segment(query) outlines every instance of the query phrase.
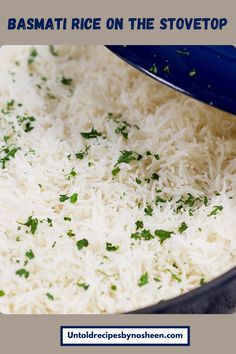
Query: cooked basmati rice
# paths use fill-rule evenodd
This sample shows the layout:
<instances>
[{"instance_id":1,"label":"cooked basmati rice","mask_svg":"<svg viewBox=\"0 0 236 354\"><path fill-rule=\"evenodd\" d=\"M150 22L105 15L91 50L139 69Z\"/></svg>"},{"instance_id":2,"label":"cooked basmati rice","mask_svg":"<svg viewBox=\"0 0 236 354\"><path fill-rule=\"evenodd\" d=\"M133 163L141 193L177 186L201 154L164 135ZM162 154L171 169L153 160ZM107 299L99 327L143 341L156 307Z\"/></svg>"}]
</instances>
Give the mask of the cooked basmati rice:
<instances>
[{"instance_id":1,"label":"cooked basmati rice","mask_svg":"<svg viewBox=\"0 0 236 354\"><path fill-rule=\"evenodd\" d=\"M177 296L201 285L236 265L236 118L193 100L148 78L117 58L104 47L50 46L10 46L0 49L0 308L2 313L118 313L133 310ZM117 163L121 155L125 162Z\"/></svg>"}]
</instances>

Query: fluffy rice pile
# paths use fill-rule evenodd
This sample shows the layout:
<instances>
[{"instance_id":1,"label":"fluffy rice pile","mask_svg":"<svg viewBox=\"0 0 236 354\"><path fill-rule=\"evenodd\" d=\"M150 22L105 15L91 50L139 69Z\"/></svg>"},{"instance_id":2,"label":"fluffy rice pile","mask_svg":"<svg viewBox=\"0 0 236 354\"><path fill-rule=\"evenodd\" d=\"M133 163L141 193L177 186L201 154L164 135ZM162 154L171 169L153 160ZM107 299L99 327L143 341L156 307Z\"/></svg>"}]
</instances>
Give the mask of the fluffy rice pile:
<instances>
[{"instance_id":1,"label":"fluffy rice pile","mask_svg":"<svg viewBox=\"0 0 236 354\"><path fill-rule=\"evenodd\" d=\"M0 312L8 313L118 313L136 309L179 295L201 285L236 265L236 121L234 117L197 102L146 77L121 61L103 47L49 46L13 46L0 49Z\"/></svg>"}]
</instances>

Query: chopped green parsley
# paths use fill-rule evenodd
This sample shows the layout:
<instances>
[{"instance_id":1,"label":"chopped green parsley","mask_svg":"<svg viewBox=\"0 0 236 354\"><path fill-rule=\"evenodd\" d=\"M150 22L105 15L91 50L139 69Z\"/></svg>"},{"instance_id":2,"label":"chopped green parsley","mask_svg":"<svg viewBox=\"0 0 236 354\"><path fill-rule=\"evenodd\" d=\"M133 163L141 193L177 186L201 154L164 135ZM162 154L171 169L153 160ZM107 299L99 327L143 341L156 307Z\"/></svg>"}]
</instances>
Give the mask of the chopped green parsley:
<instances>
[{"instance_id":1,"label":"chopped green parsley","mask_svg":"<svg viewBox=\"0 0 236 354\"><path fill-rule=\"evenodd\" d=\"M54 56L58 56L58 53L53 45L49 45L49 49L50 53Z\"/></svg>"},{"instance_id":2,"label":"chopped green parsley","mask_svg":"<svg viewBox=\"0 0 236 354\"><path fill-rule=\"evenodd\" d=\"M30 260L35 258L35 256L32 250L31 249L25 253L25 255L29 260L30 258Z\"/></svg>"},{"instance_id":3,"label":"chopped green parsley","mask_svg":"<svg viewBox=\"0 0 236 354\"><path fill-rule=\"evenodd\" d=\"M125 121L123 121L122 124L121 124L115 129L115 133L118 135L122 135L126 140L128 139L128 135L129 131L128 128L132 126L131 125Z\"/></svg>"},{"instance_id":4,"label":"chopped green parsley","mask_svg":"<svg viewBox=\"0 0 236 354\"><path fill-rule=\"evenodd\" d=\"M112 174L114 177L120 172L120 168L118 166L114 168L113 167Z\"/></svg>"},{"instance_id":5,"label":"chopped green parsley","mask_svg":"<svg viewBox=\"0 0 236 354\"><path fill-rule=\"evenodd\" d=\"M5 292L2 290L0 290L0 297L1 297L5 296Z\"/></svg>"},{"instance_id":6,"label":"chopped green parsley","mask_svg":"<svg viewBox=\"0 0 236 354\"><path fill-rule=\"evenodd\" d=\"M182 55L188 55L191 53L185 50L181 51L182 50L177 50L176 53Z\"/></svg>"},{"instance_id":7,"label":"chopped green parsley","mask_svg":"<svg viewBox=\"0 0 236 354\"><path fill-rule=\"evenodd\" d=\"M133 151L130 151L124 150L120 152L122 153L121 154L115 166L116 166L121 163L124 163L129 164L131 161L138 160L142 159L142 156L139 154Z\"/></svg>"},{"instance_id":8,"label":"chopped green parsley","mask_svg":"<svg viewBox=\"0 0 236 354\"><path fill-rule=\"evenodd\" d=\"M223 210L223 206L219 205L220 206L214 206L213 209L210 214L207 215L209 216L215 216L216 215Z\"/></svg>"},{"instance_id":9,"label":"chopped green parsley","mask_svg":"<svg viewBox=\"0 0 236 354\"><path fill-rule=\"evenodd\" d=\"M85 149L84 150L80 150L79 152L75 154L76 158L80 159L81 161L87 154L88 156L88 151L90 147L90 146L85 145Z\"/></svg>"},{"instance_id":10,"label":"chopped green parsley","mask_svg":"<svg viewBox=\"0 0 236 354\"><path fill-rule=\"evenodd\" d=\"M78 198L78 194L76 193L72 194L70 197L70 201L72 204L76 203Z\"/></svg>"},{"instance_id":11,"label":"chopped green parsley","mask_svg":"<svg viewBox=\"0 0 236 354\"><path fill-rule=\"evenodd\" d=\"M47 218L47 222L49 226L49 227L53 227L52 219L51 218Z\"/></svg>"},{"instance_id":12,"label":"chopped green parsley","mask_svg":"<svg viewBox=\"0 0 236 354\"><path fill-rule=\"evenodd\" d=\"M106 250L110 252L115 251L116 251L120 248L119 247L118 245L114 245L110 243L106 242Z\"/></svg>"},{"instance_id":13,"label":"chopped green parsley","mask_svg":"<svg viewBox=\"0 0 236 354\"><path fill-rule=\"evenodd\" d=\"M85 283L81 283L77 282L77 286L78 286L84 289L85 290L87 290L89 287L89 285Z\"/></svg>"},{"instance_id":14,"label":"chopped green parsley","mask_svg":"<svg viewBox=\"0 0 236 354\"><path fill-rule=\"evenodd\" d=\"M85 247L88 247L89 243L87 239L83 238L85 239L82 239L78 241L77 241L76 245L78 249L79 250L80 250Z\"/></svg>"},{"instance_id":15,"label":"chopped green parsley","mask_svg":"<svg viewBox=\"0 0 236 354\"><path fill-rule=\"evenodd\" d=\"M143 221L139 220L138 219L135 223L136 227L136 230L143 229L144 223L143 225Z\"/></svg>"},{"instance_id":16,"label":"chopped green parsley","mask_svg":"<svg viewBox=\"0 0 236 354\"><path fill-rule=\"evenodd\" d=\"M170 73L170 69L169 65L166 65L163 69L164 72L168 74Z\"/></svg>"},{"instance_id":17,"label":"chopped green parsley","mask_svg":"<svg viewBox=\"0 0 236 354\"><path fill-rule=\"evenodd\" d=\"M149 205L147 205L145 209L144 207L144 211L146 215L151 216L153 215L153 208Z\"/></svg>"},{"instance_id":18,"label":"chopped green parsley","mask_svg":"<svg viewBox=\"0 0 236 354\"><path fill-rule=\"evenodd\" d=\"M6 154L1 157L0 158L0 162L2 169L5 169L6 167L6 162L7 162L12 158L14 158L16 153L20 148L16 147L5 147L5 149L4 147L0 153L2 153Z\"/></svg>"},{"instance_id":19,"label":"chopped green parsley","mask_svg":"<svg viewBox=\"0 0 236 354\"><path fill-rule=\"evenodd\" d=\"M27 279L29 276L29 272L23 268L20 269L15 272L15 274L21 277L25 277Z\"/></svg>"},{"instance_id":20,"label":"chopped green parsley","mask_svg":"<svg viewBox=\"0 0 236 354\"><path fill-rule=\"evenodd\" d=\"M51 294L50 293L46 293L47 298L52 301L54 300L54 296Z\"/></svg>"},{"instance_id":21,"label":"chopped green parsley","mask_svg":"<svg viewBox=\"0 0 236 354\"><path fill-rule=\"evenodd\" d=\"M151 176L151 179L156 180L158 181L160 177L159 176L157 173L153 173Z\"/></svg>"},{"instance_id":22,"label":"chopped green parsley","mask_svg":"<svg viewBox=\"0 0 236 354\"><path fill-rule=\"evenodd\" d=\"M172 279L176 280L177 282L181 282L181 278L177 275L169 270L170 274L171 272Z\"/></svg>"},{"instance_id":23,"label":"chopped green parsley","mask_svg":"<svg viewBox=\"0 0 236 354\"><path fill-rule=\"evenodd\" d=\"M195 68L194 68L187 74L191 77L192 77L196 76L197 72Z\"/></svg>"},{"instance_id":24,"label":"chopped green parsley","mask_svg":"<svg viewBox=\"0 0 236 354\"><path fill-rule=\"evenodd\" d=\"M27 223L19 223L22 225L26 226L30 228L30 232L33 234L35 234L36 231L38 226L39 220L37 218L33 218L33 216L29 216L27 221L25 222Z\"/></svg>"},{"instance_id":25,"label":"chopped green parsley","mask_svg":"<svg viewBox=\"0 0 236 354\"><path fill-rule=\"evenodd\" d=\"M103 135L101 134L103 133L101 133L94 129L94 127L92 127L91 131L87 132L82 132L80 133L83 138L88 139L92 139L97 138Z\"/></svg>"},{"instance_id":26,"label":"chopped green parsley","mask_svg":"<svg viewBox=\"0 0 236 354\"><path fill-rule=\"evenodd\" d=\"M71 197L69 197L65 194L63 194L59 196L59 200L60 202L64 202L70 198Z\"/></svg>"},{"instance_id":27,"label":"chopped green parsley","mask_svg":"<svg viewBox=\"0 0 236 354\"><path fill-rule=\"evenodd\" d=\"M154 63L150 69L149 70L151 73L156 74L157 74L158 70L155 63Z\"/></svg>"},{"instance_id":28,"label":"chopped green parsley","mask_svg":"<svg viewBox=\"0 0 236 354\"><path fill-rule=\"evenodd\" d=\"M36 121L34 120L36 119L32 116L17 116L17 120L21 125L23 122L23 128L26 133L29 132L35 128L32 126L32 122Z\"/></svg>"},{"instance_id":29,"label":"chopped green parsley","mask_svg":"<svg viewBox=\"0 0 236 354\"><path fill-rule=\"evenodd\" d=\"M73 231L71 229L67 231L67 235L70 237L74 237L75 236L75 232L74 234Z\"/></svg>"},{"instance_id":30,"label":"chopped green parsley","mask_svg":"<svg viewBox=\"0 0 236 354\"><path fill-rule=\"evenodd\" d=\"M38 54L35 48L32 48L28 59L28 65L32 65L34 61Z\"/></svg>"},{"instance_id":31,"label":"chopped green parsley","mask_svg":"<svg viewBox=\"0 0 236 354\"><path fill-rule=\"evenodd\" d=\"M64 76L62 76L61 81L61 82L63 85L70 86L72 83L73 79L71 78L67 78Z\"/></svg>"},{"instance_id":32,"label":"chopped green parsley","mask_svg":"<svg viewBox=\"0 0 236 354\"><path fill-rule=\"evenodd\" d=\"M143 240L147 241L154 238L155 237L151 234L150 230L144 229L140 232L136 231L136 232L131 234L131 238L136 239L134 240L138 240L145 239Z\"/></svg>"},{"instance_id":33,"label":"chopped green parsley","mask_svg":"<svg viewBox=\"0 0 236 354\"><path fill-rule=\"evenodd\" d=\"M170 231L162 230L164 229L158 229L160 230L155 230L155 236L159 237L161 244L167 239L171 237L174 232Z\"/></svg>"},{"instance_id":34,"label":"chopped green parsley","mask_svg":"<svg viewBox=\"0 0 236 354\"><path fill-rule=\"evenodd\" d=\"M74 166L70 172L69 172L68 177L69 181L70 179L76 177L77 173L74 168Z\"/></svg>"},{"instance_id":35,"label":"chopped green parsley","mask_svg":"<svg viewBox=\"0 0 236 354\"><path fill-rule=\"evenodd\" d=\"M68 200L71 200L69 201L73 204L77 202L78 198L78 194L76 193L72 194L71 196L69 196L66 194L59 195L59 200L60 202L64 202Z\"/></svg>"},{"instance_id":36,"label":"chopped green parsley","mask_svg":"<svg viewBox=\"0 0 236 354\"><path fill-rule=\"evenodd\" d=\"M138 282L138 286L141 287L147 284L148 284L148 274L147 272L145 273L140 277Z\"/></svg>"},{"instance_id":37,"label":"chopped green parsley","mask_svg":"<svg viewBox=\"0 0 236 354\"><path fill-rule=\"evenodd\" d=\"M202 286L206 284L204 277L202 276L199 283L201 287Z\"/></svg>"},{"instance_id":38,"label":"chopped green parsley","mask_svg":"<svg viewBox=\"0 0 236 354\"><path fill-rule=\"evenodd\" d=\"M159 196L157 196L155 201L156 205L159 203L165 203L168 201L164 199Z\"/></svg>"},{"instance_id":39,"label":"chopped green parsley","mask_svg":"<svg viewBox=\"0 0 236 354\"><path fill-rule=\"evenodd\" d=\"M182 234L188 227L186 223L184 222L182 222L178 229L178 231Z\"/></svg>"}]
</instances>

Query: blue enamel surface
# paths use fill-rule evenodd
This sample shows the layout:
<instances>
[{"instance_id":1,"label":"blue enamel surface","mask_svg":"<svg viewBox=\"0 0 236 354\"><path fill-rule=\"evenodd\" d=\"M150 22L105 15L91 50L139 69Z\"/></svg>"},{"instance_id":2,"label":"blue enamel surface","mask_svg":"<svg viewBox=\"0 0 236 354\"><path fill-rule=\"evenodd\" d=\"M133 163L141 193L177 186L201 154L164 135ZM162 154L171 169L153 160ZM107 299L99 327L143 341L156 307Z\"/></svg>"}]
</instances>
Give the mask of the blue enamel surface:
<instances>
[{"instance_id":1,"label":"blue enamel surface","mask_svg":"<svg viewBox=\"0 0 236 354\"><path fill-rule=\"evenodd\" d=\"M137 46L115 46L111 45L107 46L110 50L135 67L153 78L166 84L196 99L236 115L236 48L232 46L145 46L141 45Z\"/></svg>"}]
</instances>

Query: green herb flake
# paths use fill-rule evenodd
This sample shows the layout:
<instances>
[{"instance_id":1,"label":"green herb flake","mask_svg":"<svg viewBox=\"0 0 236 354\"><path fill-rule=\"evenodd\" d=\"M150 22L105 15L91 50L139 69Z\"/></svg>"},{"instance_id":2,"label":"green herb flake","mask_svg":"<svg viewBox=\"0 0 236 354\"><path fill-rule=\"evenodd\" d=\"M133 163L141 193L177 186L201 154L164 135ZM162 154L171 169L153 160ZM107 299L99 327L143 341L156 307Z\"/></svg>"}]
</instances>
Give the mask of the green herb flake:
<instances>
[{"instance_id":1,"label":"green herb flake","mask_svg":"<svg viewBox=\"0 0 236 354\"><path fill-rule=\"evenodd\" d=\"M25 277L27 279L28 278L30 273L26 270L23 268L20 269L15 272L15 274L21 277Z\"/></svg>"},{"instance_id":2,"label":"green herb flake","mask_svg":"<svg viewBox=\"0 0 236 354\"><path fill-rule=\"evenodd\" d=\"M156 180L158 181L160 177L157 173L153 173L151 176L151 179Z\"/></svg>"},{"instance_id":3,"label":"green herb flake","mask_svg":"<svg viewBox=\"0 0 236 354\"><path fill-rule=\"evenodd\" d=\"M5 292L2 290L0 290L0 297L1 297L5 296Z\"/></svg>"},{"instance_id":4,"label":"green herb flake","mask_svg":"<svg viewBox=\"0 0 236 354\"><path fill-rule=\"evenodd\" d=\"M180 55L188 55L191 53L185 50L181 51L182 50L177 50L176 53Z\"/></svg>"},{"instance_id":5,"label":"green herb flake","mask_svg":"<svg viewBox=\"0 0 236 354\"><path fill-rule=\"evenodd\" d=\"M76 193L72 194L71 196L69 196L66 194L59 195L59 200L60 202L64 202L68 200L71 200L69 201L73 204L77 202L78 198L78 194Z\"/></svg>"},{"instance_id":6,"label":"green herb flake","mask_svg":"<svg viewBox=\"0 0 236 354\"><path fill-rule=\"evenodd\" d=\"M143 157L137 153L133 151L130 151L124 150L120 152L122 153L121 154L115 166L121 163L125 163L128 164L132 161L137 160L139 160Z\"/></svg>"},{"instance_id":7,"label":"green herb flake","mask_svg":"<svg viewBox=\"0 0 236 354\"><path fill-rule=\"evenodd\" d=\"M161 281L159 277L154 277L153 280L157 282L160 282Z\"/></svg>"},{"instance_id":8,"label":"green herb flake","mask_svg":"<svg viewBox=\"0 0 236 354\"><path fill-rule=\"evenodd\" d=\"M205 195L203 201L203 202L206 207L208 204L208 199Z\"/></svg>"},{"instance_id":9,"label":"green herb flake","mask_svg":"<svg viewBox=\"0 0 236 354\"><path fill-rule=\"evenodd\" d=\"M110 252L116 251L120 248L119 247L118 245L114 245L110 243L106 242L106 250Z\"/></svg>"},{"instance_id":10,"label":"green herb flake","mask_svg":"<svg viewBox=\"0 0 236 354\"><path fill-rule=\"evenodd\" d=\"M215 216L216 215L223 210L223 206L214 206L213 209L210 214L207 215L209 216Z\"/></svg>"},{"instance_id":11,"label":"green herb flake","mask_svg":"<svg viewBox=\"0 0 236 354\"><path fill-rule=\"evenodd\" d=\"M26 226L30 228L30 232L33 234L35 234L36 231L38 226L39 220L37 218L33 218L33 216L29 216L27 222L22 224L20 224Z\"/></svg>"},{"instance_id":12,"label":"green herb flake","mask_svg":"<svg viewBox=\"0 0 236 354\"><path fill-rule=\"evenodd\" d=\"M182 234L188 227L186 223L184 222L182 222L178 229L179 233L181 233Z\"/></svg>"},{"instance_id":13,"label":"green herb flake","mask_svg":"<svg viewBox=\"0 0 236 354\"><path fill-rule=\"evenodd\" d=\"M188 74L191 78L192 77L196 76L197 73L196 69L193 68Z\"/></svg>"},{"instance_id":14,"label":"green herb flake","mask_svg":"<svg viewBox=\"0 0 236 354\"><path fill-rule=\"evenodd\" d=\"M87 239L83 238L85 239L82 239L78 241L77 241L76 245L78 249L79 250L80 250L85 247L88 247L89 243Z\"/></svg>"},{"instance_id":15,"label":"green herb flake","mask_svg":"<svg viewBox=\"0 0 236 354\"><path fill-rule=\"evenodd\" d=\"M101 133L94 129L94 127L92 127L91 131L87 132L82 132L80 133L83 138L88 139L92 139L97 138L102 136L102 133Z\"/></svg>"},{"instance_id":16,"label":"green herb flake","mask_svg":"<svg viewBox=\"0 0 236 354\"><path fill-rule=\"evenodd\" d=\"M77 173L74 169L73 167L69 174L69 178L68 176L69 180L72 176L72 178L76 177Z\"/></svg>"},{"instance_id":17,"label":"green herb flake","mask_svg":"<svg viewBox=\"0 0 236 354\"><path fill-rule=\"evenodd\" d=\"M206 284L205 280L206 279L202 276L199 283L201 287L202 286Z\"/></svg>"},{"instance_id":18,"label":"green herb flake","mask_svg":"<svg viewBox=\"0 0 236 354\"><path fill-rule=\"evenodd\" d=\"M3 139L5 144L7 144L11 137L9 136L4 136Z\"/></svg>"},{"instance_id":19,"label":"green herb flake","mask_svg":"<svg viewBox=\"0 0 236 354\"><path fill-rule=\"evenodd\" d=\"M9 147L5 147L7 148L4 148L1 152L5 153L5 156L1 157L0 158L0 164L2 165L2 169L5 169L6 167L6 162L10 160L12 158L14 158L16 153L20 148L15 147L11 148Z\"/></svg>"},{"instance_id":20,"label":"green herb flake","mask_svg":"<svg viewBox=\"0 0 236 354\"><path fill-rule=\"evenodd\" d=\"M54 300L54 296L51 294L50 293L46 293L47 298L52 301Z\"/></svg>"},{"instance_id":21,"label":"green herb flake","mask_svg":"<svg viewBox=\"0 0 236 354\"><path fill-rule=\"evenodd\" d=\"M81 161L87 154L88 156L88 151L90 147L90 146L85 145L85 149L84 150L80 150L79 152L75 154L76 158L80 159Z\"/></svg>"},{"instance_id":22,"label":"green herb flake","mask_svg":"<svg viewBox=\"0 0 236 354\"><path fill-rule=\"evenodd\" d=\"M25 253L25 255L27 258L31 260L35 258L35 256L32 250L31 249Z\"/></svg>"},{"instance_id":23,"label":"green herb flake","mask_svg":"<svg viewBox=\"0 0 236 354\"><path fill-rule=\"evenodd\" d=\"M120 168L119 167L115 167L114 169L113 167L112 174L114 177L120 172Z\"/></svg>"},{"instance_id":24,"label":"green herb flake","mask_svg":"<svg viewBox=\"0 0 236 354\"><path fill-rule=\"evenodd\" d=\"M66 216L65 215L64 220L67 221L71 222L72 218L71 220L71 217Z\"/></svg>"},{"instance_id":25,"label":"green herb flake","mask_svg":"<svg viewBox=\"0 0 236 354\"><path fill-rule=\"evenodd\" d=\"M144 226L143 221L139 220L138 219L135 223L136 226L136 230L143 229Z\"/></svg>"},{"instance_id":26,"label":"green herb flake","mask_svg":"<svg viewBox=\"0 0 236 354\"><path fill-rule=\"evenodd\" d=\"M47 218L47 222L49 226L49 227L53 227L52 219L51 218Z\"/></svg>"},{"instance_id":27,"label":"green herb flake","mask_svg":"<svg viewBox=\"0 0 236 354\"><path fill-rule=\"evenodd\" d=\"M72 237L74 237L75 236L75 232L74 234L73 231L71 229L67 231L67 236Z\"/></svg>"},{"instance_id":28,"label":"green herb flake","mask_svg":"<svg viewBox=\"0 0 236 354\"><path fill-rule=\"evenodd\" d=\"M147 272L145 273L140 277L138 282L138 286L141 287L147 284L148 284L148 274Z\"/></svg>"},{"instance_id":29,"label":"green herb flake","mask_svg":"<svg viewBox=\"0 0 236 354\"><path fill-rule=\"evenodd\" d=\"M159 203L165 203L168 201L164 199L159 196L157 196L155 201L156 205Z\"/></svg>"},{"instance_id":30,"label":"green herb flake","mask_svg":"<svg viewBox=\"0 0 236 354\"><path fill-rule=\"evenodd\" d=\"M32 122L36 121L34 120L36 119L32 116L17 116L17 119L18 123L23 124L23 129L25 133L26 131L26 133L31 131L35 128L32 126Z\"/></svg>"},{"instance_id":31,"label":"green herb flake","mask_svg":"<svg viewBox=\"0 0 236 354\"><path fill-rule=\"evenodd\" d=\"M170 271L172 278L173 279L180 283L182 281L180 277L179 276L175 274Z\"/></svg>"},{"instance_id":32,"label":"green herb flake","mask_svg":"<svg viewBox=\"0 0 236 354\"><path fill-rule=\"evenodd\" d=\"M56 51L54 46L53 45L49 45L49 52L54 56L58 56L58 52Z\"/></svg>"},{"instance_id":33,"label":"green herb flake","mask_svg":"<svg viewBox=\"0 0 236 354\"><path fill-rule=\"evenodd\" d=\"M144 211L147 216L152 216L153 214L153 208L149 205L147 205L145 209L144 207Z\"/></svg>"},{"instance_id":34,"label":"green herb flake","mask_svg":"<svg viewBox=\"0 0 236 354\"><path fill-rule=\"evenodd\" d=\"M70 202L73 204L77 202L78 198L78 194L76 193L75 193L71 195L70 198Z\"/></svg>"},{"instance_id":35,"label":"green herb flake","mask_svg":"<svg viewBox=\"0 0 236 354\"><path fill-rule=\"evenodd\" d=\"M6 103L7 109L7 111L9 111L13 109L15 104L15 100L13 99L11 100Z\"/></svg>"},{"instance_id":36,"label":"green herb flake","mask_svg":"<svg viewBox=\"0 0 236 354\"><path fill-rule=\"evenodd\" d=\"M63 195L59 195L59 201L61 202L65 202L67 200L71 198L69 197L65 194L61 194Z\"/></svg>"},{"instance_id":37,"label":"green herb flake","mask_svg":"<svg viewBox=\"0 0 236 354\"><path fill-rule=\"evenodd\" d=\"M89 285L85 283L81 283L77 282L77 286L78 286L84 289L85 290L87 290L89 287Z\"/></svg>"},{"instance_id":38,"label":"green herb flake","mask_svg":"<svg viewBox=\"0 0 236 354\"><path fill-rule=\"evenodd\" d=\"M132 126L128 123L124 121L123 121L121 125L120 125L115 129L115 133L118 135L122 135L126 140L128 139L128 135L129 131L128 128Z\"/></svg>"},{"instance_id":39,"label":"green herb flake","mask_svg":"<svg viewBox=\"0 0 236 354\"><path fill-rule=\"evenodd\" d=\"M168 74L170 73L170 69L169 65L166 65L163 69L164 72Z\"/></svg>"},{"instance_id":40,"label":"green herb flake","mask_svg":"<svg viewBox=\"0 0 236 354\"><path fill-rule=\"evenodd\" d=\"M117 286L113 284L112 286L111 284L111 289L112 291L116 291L117 290Z\"/></svg>"},{"instance_id":41,"label":"green herb flake","mask_svg":"<svg viewBox=\"0 0 236 354\"><path fill-rule=\"evenodd\" d=\"M141 184L142 181L138 178L135 179L135 180L137 184Z\"/></svg>"},{"instance_id":42,"label":"green herb flake","mask_svg":"<svg viewBox=\"0 0 236 354\"><path fill-rule=\"evenodd\" d=\"M136 232L131 234L131 238L136 239L134 240L139 240L144 239L142 240L148 241L154 238L155 237L151 234L150 230L144 229L140 232Z\"/></svg>"},{"instance_id":43,"label":"green herb flake","mask_svg":"<svg viewBox=\"0 0 236 354\"><path fill-rule=\"evenodd\" d=\"M72 83L73 79L71 78L67 78L64 76L62 76L61 80L60 80L63 85L70 86Z\"/></svg>"},{"instance_id":44,"label":"green herb flake","mask_svg":"<svg viewBox=\"0 0 236 354\"><path fill-rule=\"evenodd\" d=\"M38 54L35 48L32 48L28 59L28 64L29 66L33 64L34 61Z\"/></svg>"},{"instance_id":45,"label":"green herb flake","mask_svg":"<svg viewBox=\"0 0 236 354\"><path fill-rule=\"evenodd\" d=\"M155 63L154 63L150 69L149 68L149 72L154 73L152 74L157 74L158 70Z\"/></svg>"},{"instance_id":46,"label":"green herb flake","mask_svg":"<svg viewBox=\"0 0 236 354\"><path fill-rule=\"evenodd\" d=\"M154 158L157 160L160 160L160 158L158 154L154 154Z\"/></svg>"},{"instance_id":47,"label":"green herb flake","mask_svg":"<svg viewBox=\"0 0 236 354\"><path fill-rule=\"evenodd\" d=\"M155 230L154 235L155 233L155 236L159 237L161 244L167 239L171 237L174 232L170 231L162 230L164 229L158 229L160 230Z\"/></svg>"}]
</instances>

